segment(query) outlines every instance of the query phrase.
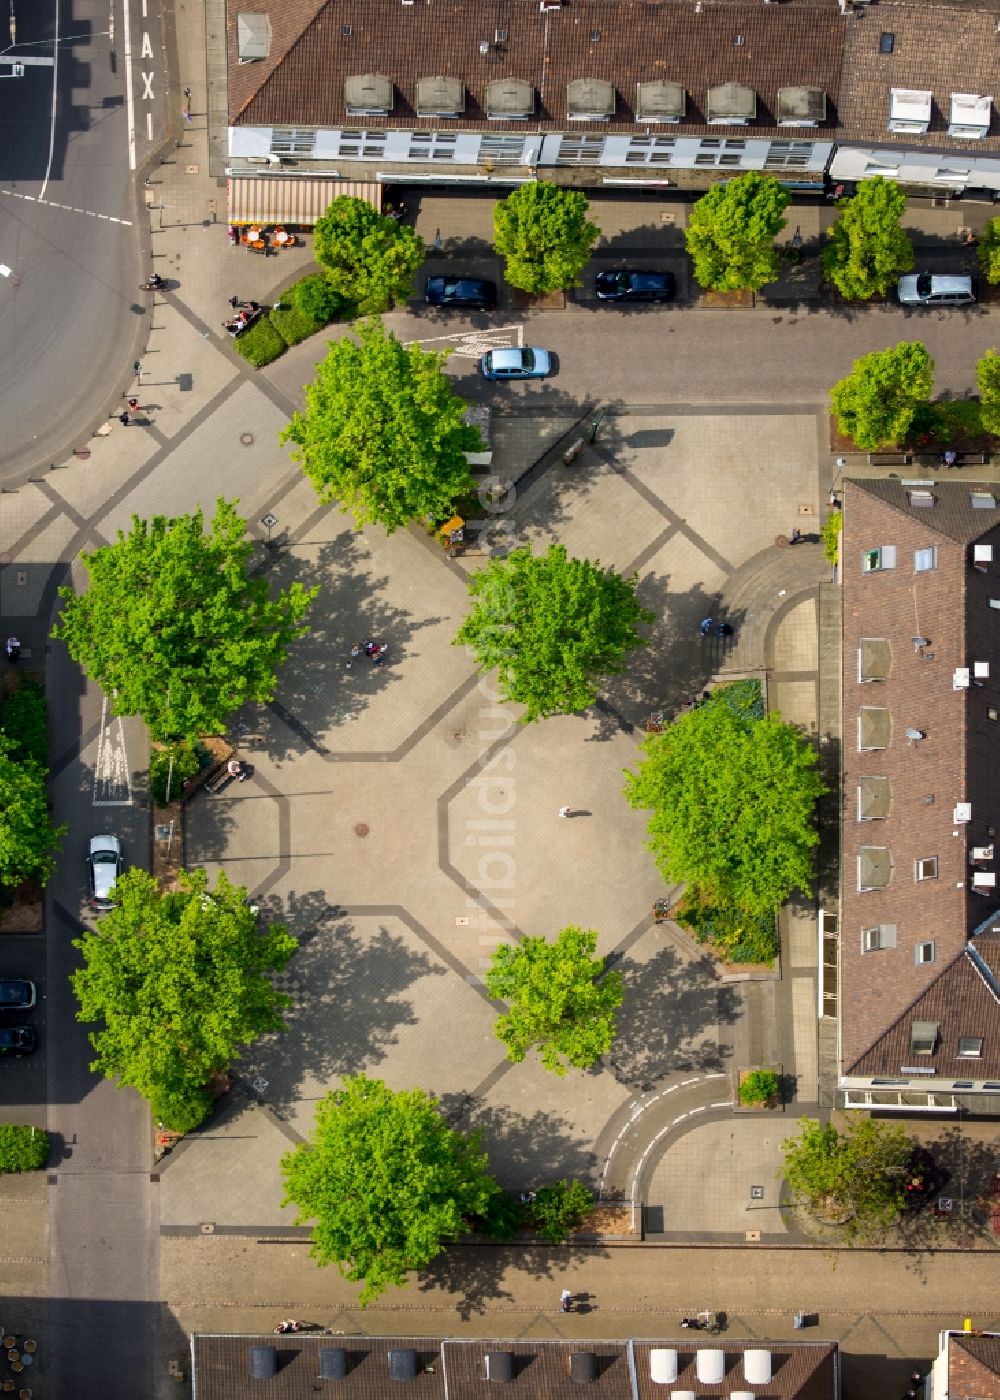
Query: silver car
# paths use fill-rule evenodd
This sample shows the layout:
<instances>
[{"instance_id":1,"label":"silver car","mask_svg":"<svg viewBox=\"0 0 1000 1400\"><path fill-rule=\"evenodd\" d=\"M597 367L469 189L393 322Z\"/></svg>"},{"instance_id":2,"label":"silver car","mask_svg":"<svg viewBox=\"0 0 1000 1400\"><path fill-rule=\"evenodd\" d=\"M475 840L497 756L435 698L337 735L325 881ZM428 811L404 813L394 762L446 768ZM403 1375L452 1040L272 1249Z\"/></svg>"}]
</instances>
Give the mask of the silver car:
<instances>
[{"instance_id":1,"label":"silver car","mask_svg":"<svg viewBox=\"0 0 1000 1400\"><path fill-rule=\"evenodd\" d=\"M901 277L898 284L898 299L903 306L935 307L966 306L976 302L975 286L972 277L965 275L922 272Z\"/></svg>"},{"instance_id":2,"label":"silver car","mask_svg":"<svg viewBox=\"0 0 1000 1400\"><path fill-rule=\"evenodd\" d=\"M121 841L115 835L95 835L89 842L88 863L91 906L97 910L106 911L114 907L112 892L115 883L123 869Z\"/></svg>"}]
</instances>

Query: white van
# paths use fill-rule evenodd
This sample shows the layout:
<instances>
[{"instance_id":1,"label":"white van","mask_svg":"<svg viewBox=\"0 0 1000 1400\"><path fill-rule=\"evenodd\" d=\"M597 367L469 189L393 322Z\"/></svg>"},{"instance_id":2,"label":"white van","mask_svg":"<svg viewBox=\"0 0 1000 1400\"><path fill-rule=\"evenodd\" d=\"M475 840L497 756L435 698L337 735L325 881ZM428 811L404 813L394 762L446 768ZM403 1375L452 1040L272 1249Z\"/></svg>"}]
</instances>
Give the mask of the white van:
<instances>
[{"instance_id":1,"label":"white van","mask_svg":"<svg viewBox=\"0 0 1000 1400\"><path fill-rule=\"evenodd\" d=\"M898 299L903 306L923 306L936 307L965 306L973 303L977 300L973 279L967 275L944 274L923 272L904 276L898 282Z\"/></svg>"}]
</instances>

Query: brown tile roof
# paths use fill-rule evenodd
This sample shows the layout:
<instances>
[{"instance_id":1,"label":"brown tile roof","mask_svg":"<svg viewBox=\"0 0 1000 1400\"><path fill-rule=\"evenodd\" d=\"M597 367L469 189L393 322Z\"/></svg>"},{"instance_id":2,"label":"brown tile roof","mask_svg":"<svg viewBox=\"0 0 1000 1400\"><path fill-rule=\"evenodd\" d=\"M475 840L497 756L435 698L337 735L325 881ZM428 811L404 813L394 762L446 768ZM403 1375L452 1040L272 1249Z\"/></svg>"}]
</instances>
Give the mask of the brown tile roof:
<instances>
[{"instance_id":1,"label":"brown tile roof","mask_svg":"<svg viewBox=\"0 0 1000 1400\"><path fill-rule=\"evenodd\" d=\"M955 670L995 658L998 619L988 600L1000 596L1000 509L974 510L969 504L973 483L936 483L931 507L912 507L903 481L850 481L845 497L843 551L843 783L840 999L842 1064L854 1067L962 952L969 936L997 907L997 897L972 891L971 848L989 846L1000 774L1000 723L989 720L990 708L1000 710L1000 665L993 660L983 683L956 690ZM863 640L887 640L892 658L887 679L861 682L857 657ZM858 790L864 778L888 778L890 791L888 816L875 820L859 819ZM867 707L889 712L890 734L887 747L858 751L858 719ZM865 865L890 867L886 887L858 890L863 849L874 848ZM896 547L896 567L864 573L862 554L883 545ZM862 931L882 925L895 932L895 946L864 953ZM984 573L970 567L971 545L976 539L993 544L995 558ZM935 569L915 573L914 550L936 547ZM916 862L937 857L937 878L916 880ZM935 962L916 963L916 945L934 941ZM956 821L956 806L971 803L971 821ZM959 995L947 979L937 994L945 999ZM1000 872L1000 859L981 863L984 870ZM907 727L924 737L907 737Z\"/></svg>"},{"instance_id":2,"label":"brown tile roof","mask_svg":"<svg viewBox=\"0 0 1000 1400\"><path fill-rule=\"evenodd\" d=\"M876 143L879 147L928 148L975 155L978 151L1000 149L1000 123L994 107L989 136L981 140L959 140L947 136L952 93L991 94L997 96L997 5L986 0L960 7L922 0L918 3L899 3L895 0L879 0L878 6L864 11L861 18L847 21L843 74L839 103L842 134L849 140ZM891 88L933 92L930 132L925 136L897 134L887 131ZM882 31L894 35L892 54L881 53L879 43Z\"/></svg>"},{"instance_id":3,"label":"brown tile roof","mask_svg":"<svg viewBox=\"0 0 1000 1400\"><path fill-rule=\"evenodd\" d=\"M496 1400L498 1385L484 1378L487 1353L508 1352L513 1358L513 1380L502 1389L507 1396L530 1396L532 1400L579 1400L582 1393L597 1400L660 1400L671 1390L693 1389L705 1397L725 1397L748 1388L742 1362L743 1352L752 1349L769 1351L772 1379L765 1389L768 1400L839 1400L838 1346L836 1342L703 1341L703 1350L724 1352L724 1379L720 1385L701 1383L696 1376L696 1349L690 1338L661 1341L551 1341L396 1339L304 1334L252 1336L194 1334L191 1341L194 1378L198 1400L235 1400L258 1390L250 1378L250 1358L253 1347L276 1348L278 1372L260 1389L275 1400L313 1400L323 1351L342 1348L348 1355L347 1375L328 1388L342 1400L385 1400L387 1394L448 1400ZM650 1381L649 1352L657 1346L677 1352L678 1380L667 1389ZM386 1357L390 1348L416 1348L419 1369L413 1382L389 1382ZM595 1357L594 1378L586 1383L571 1376L574 1355Z\"/></svg>"},{"instance_id":4,"label":"brown tile roof","mask_svg":"<svg viewBox=\"0 0 1000 1400\"><path fill-rule=\"evenodd\" d=\"M997 962L1000 934L991 933L978 937L946 967L880 1038L844 1072L859 1076L899 1076L903 1068L917 1066L934 1072L933 1078L944 1089L952 1079L1000 1081L1000 987L977 956L986 942L991 944L992 961ZM911 1045L911 1032L914 1022L935 1023L939 1029L933 1053L914 1055ZM982 1038L982 1054L979 1058L959 1057L959 1040L962 1036Z\"/></svg>"},{"instance_id":5,"label":"brown tile roof","mask_svg":"<svg viewBox=\"0 0 1000 1400\"><path fill-rule=\"evenodd\" d=\"M388 1393L399 1391L414 1400L444 1400L445 1391L437 1339L371 1338L353 1336L279 1335L197 1335L192 1335L192 1362L199 1400L236 1400L259 1390L271 1400L313 1400L323 1350L343 1349L348 1355L348 1369L345 1378L326 1387L341 1400L383 1400ZM413 1381L406 1383L390 1380L387 1355L391 1349L416 1349L418 1370ZM275 1375L264 1383L251 1382L250 1359L253 1348L274 1346L279 1366Z\"/></svg>"},{"instance_id":6,"label":"brown tile roof","mask_svg":"<svg viewBox=\"0 0 1000 1400\"><path fill-rule=\"evenodd\" d=\"M490 130L647 131L633 122L636 83L663 79L681 84L687 91L687 117L679 125L654 128L666 135L752 135L773 128L778 88L792 86L820 87L827 95L827 129L833 124L840 77L843 25L834 0L790 0L779 6L741 0L710 0L698 14L689 0L577 0L558 11L542 15L537 0L422 0L410 6L387 0L228 0L229 106L233 125L441 127L441 119L416 117L416 80L439 75L462 78L467 89L464 118L445 122L447 130L484 126L486 84L504 77L523 79L535 87L536 113L529 123L489 121ZM575 79L592 77L611 82L617 90L616 115L609 123L566 122L566 85ZM706 89L731 81L751 86L757 94L757 118L745 127L708 127L705 122ZM388 118L346 116L344 78L370 73L386 74L395 84L395 107ZM273 35L270 60L240 65L237 60L237 13L247 8L270 15ZM804 129L786 128L788 137L808 135ZM492 44L485 58L478 49L484 39ZM498 29L508 36L497 46L492 42Z\"/></svg>"},{"instance_id":7,"label":"brown tile roof","mask_svg":"<svg viewBox=\"0 0 1000 1400\"><path fill-rule=\"evenodd\" d=\"M1000 1336L974 1337L967 1335L951 1334L948 1356L948 1400L1000 1400Z\"/></svg>"},{"instance_id":8,"label":"brown tile roof","mask_svg":"<svg viewBox=\"0 0 1000 1400\"><path fill-rule=\"evenodd\" d=\"M448 1400L496 1400L498 1388L496 1382L485 1379L485 1355L490 1352L509 1352L514 1358L512 1384L504 1387L504 1393L517 1392L544 1400L579 1400L581 1390L596 1400L631 1400L632 1394L627 1342L562 1341L542 1342L476 1341L446 1340L442 1345L443 1367ZM596 1378L585 1386L570 1376L572 1353L592 1353L596 1358Z\"/></svg>"}]
</instances>

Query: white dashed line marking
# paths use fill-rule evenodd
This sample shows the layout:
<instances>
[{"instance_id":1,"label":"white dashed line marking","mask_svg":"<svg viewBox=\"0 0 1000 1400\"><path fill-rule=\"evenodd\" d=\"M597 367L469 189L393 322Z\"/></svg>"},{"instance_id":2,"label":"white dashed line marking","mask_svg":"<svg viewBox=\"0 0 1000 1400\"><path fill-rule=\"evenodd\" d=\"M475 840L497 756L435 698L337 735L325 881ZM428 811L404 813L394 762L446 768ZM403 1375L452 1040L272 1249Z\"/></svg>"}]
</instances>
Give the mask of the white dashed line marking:
<instances>
[{"instance_id":1,"label":"white dashed line marking","mask_svg":"<svg viewBox=\"0 0 1000 1400\"><path fill-rule=\"evenodd\" d=\"M0 194L40 205L47 208L63 210L67 212L71 212L104 221L116 223L126 227L132 227L132 221L96 211L84 209L40 198L21 192L0 187Z\"/></svg>"}]
</instances>

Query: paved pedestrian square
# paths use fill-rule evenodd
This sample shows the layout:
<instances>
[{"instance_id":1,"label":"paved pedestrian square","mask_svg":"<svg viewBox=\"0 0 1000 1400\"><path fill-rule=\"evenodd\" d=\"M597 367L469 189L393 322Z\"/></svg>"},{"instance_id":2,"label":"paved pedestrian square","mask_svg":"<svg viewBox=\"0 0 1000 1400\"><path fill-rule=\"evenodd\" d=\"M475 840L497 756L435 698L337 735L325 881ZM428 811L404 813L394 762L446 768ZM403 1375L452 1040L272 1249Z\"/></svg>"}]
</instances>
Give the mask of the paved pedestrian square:
<instances>
[{"instance_id":1,"label":"paved pedestrian square","mask_svg":"<svg viewBox=\"0 0 1000 1400\"><path fill-rule=\"evenodd\" d=\"M722 984L715 966L684 933L652 922L652 902L667 891L645 848L645 818L622 798L623 770L634 765L650 709L669 708L726 674L748 626L746 609L727 610L726 588L748 562L777 555L774 543L800 505L818 510L816 419L812 414L720 415L671 413L648 409L618 413L572 467L551 466L512 494L508 542L565 543L570 551L639 575L641 597L658 615L648 647L607 688L607 701L589 713L523 727L453 638L467 607L464 574L483 562L474 552L455 562L418 531L353 530L343 515L297 496L299 515L270 561L273 580L321 585L309 634L293 647L273 704L245 715L254 780L190 804L186 860L226 872L256 891L266 917L284 918L303 943L280 983L293 999L287 1034L267 1037L236 1068L236 1094L207 1155L195 1139L166 1164L172 1224L194 1226L210 1209L212 1171L229 1180L233 1152L251 1156L265 1187L248 1186L237 1214L244 1228L287 1225L287 1212L274 1209L280 1155L311 1128L316 1104L343 1075L364 1070L398 1088L419 1086L440 1097L452 1122L480 1128L498 1178L515 1189L568 1173L600 1183L621 1123L671 1087L728 1101L728 1072L742 1034L743 991ZM511 1066L496 1038L482 979L497 945L525 934L552 935L570 922L598 930L599 948L625 974L627 993L619 1037L606 1065L560 1078L544 1072L535 1056ZM785 668L781 695L808 722L815 611L807 598L785 617L778 597L754 607L754 648L776 617L772 652ZM389 643L386 665L349 659L350 645L366 636ZM697 623L708 613L733 620L733 637L701 639ZM231 1115L252 1129L248 1154ZM733 493L754 498L754 509L733 509ZM518 464L497 460L496 471L512 479ZM266 1109L240 1109L262 1095Z\"/></svg>"}]
</instances>

